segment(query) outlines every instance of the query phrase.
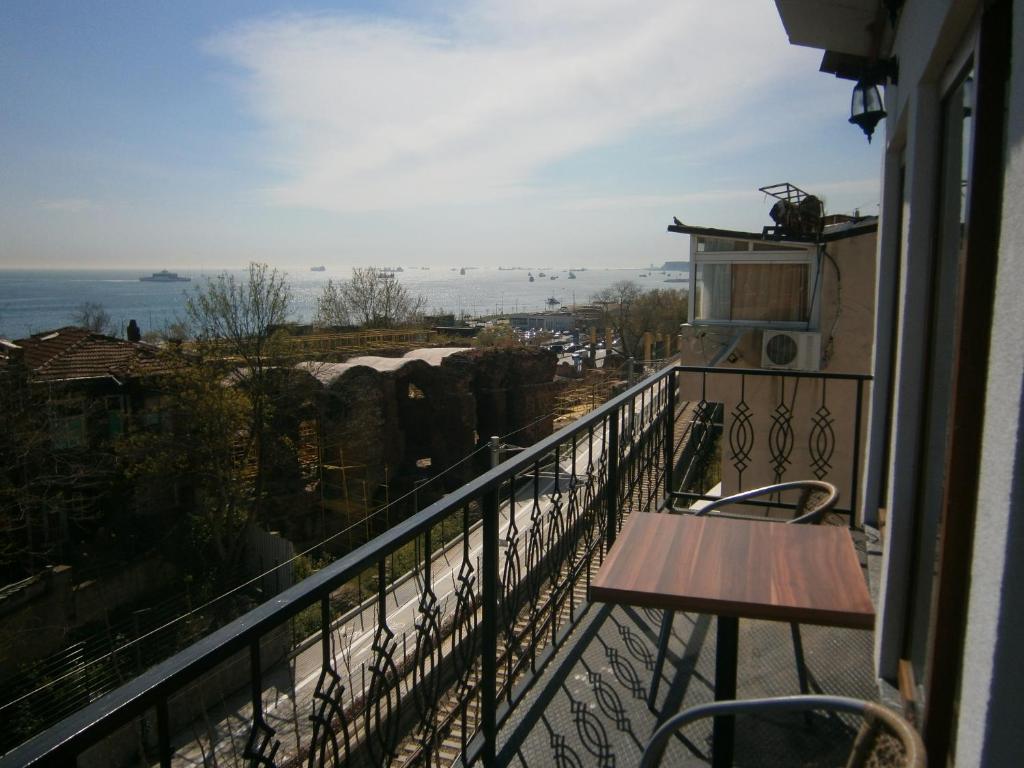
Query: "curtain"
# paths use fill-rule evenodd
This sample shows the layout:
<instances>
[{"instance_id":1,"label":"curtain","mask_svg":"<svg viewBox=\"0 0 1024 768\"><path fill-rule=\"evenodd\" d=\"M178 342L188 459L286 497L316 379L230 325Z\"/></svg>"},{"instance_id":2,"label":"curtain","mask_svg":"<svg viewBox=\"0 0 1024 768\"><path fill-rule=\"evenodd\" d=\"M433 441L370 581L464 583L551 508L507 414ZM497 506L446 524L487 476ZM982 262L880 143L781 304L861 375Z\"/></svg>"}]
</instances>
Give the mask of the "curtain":
<instances>
[{"instance_id":1,"label":"curtain","mask_svg":"<svg viewBox=\"0 0 1024 768\"><path fill-rule=\"evenodd\" d=\"M779 263L775 264L732 264L731 315L729 319L736 321L808 321L807 291L808 287L808 264Z\"/></svg>"},{"instance_id":2,"label":"curtain","mask_svg":"<svg viewBox=\"0 0 1024 768\"><path fill-rule=\"evenodd\" d=\"M694 315L696 320L730 320L730 264L698 264L696 272L696 302Z\"/></svg>"}]
</instances>

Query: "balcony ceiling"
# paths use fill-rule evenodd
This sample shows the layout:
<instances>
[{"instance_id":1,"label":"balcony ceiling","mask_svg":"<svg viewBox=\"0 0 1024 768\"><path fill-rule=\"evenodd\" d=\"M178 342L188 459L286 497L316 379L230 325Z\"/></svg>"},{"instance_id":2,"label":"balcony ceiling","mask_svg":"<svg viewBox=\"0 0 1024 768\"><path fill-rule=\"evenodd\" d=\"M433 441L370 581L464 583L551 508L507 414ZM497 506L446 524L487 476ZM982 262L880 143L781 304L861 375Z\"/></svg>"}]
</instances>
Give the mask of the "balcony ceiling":
<instances>
[{"instance_id":1,"label":"balcony ceiling","mask_svg":"<svg viewBox=\"0 0 1024 768\"><path fill-rule=\"evenodd\" d=\"M776 0L776 5L790 41L793 44L860 56L869 56L871 52L872 38L870 27L878 16L879 0Z\"/></svg>"}]
</instances>

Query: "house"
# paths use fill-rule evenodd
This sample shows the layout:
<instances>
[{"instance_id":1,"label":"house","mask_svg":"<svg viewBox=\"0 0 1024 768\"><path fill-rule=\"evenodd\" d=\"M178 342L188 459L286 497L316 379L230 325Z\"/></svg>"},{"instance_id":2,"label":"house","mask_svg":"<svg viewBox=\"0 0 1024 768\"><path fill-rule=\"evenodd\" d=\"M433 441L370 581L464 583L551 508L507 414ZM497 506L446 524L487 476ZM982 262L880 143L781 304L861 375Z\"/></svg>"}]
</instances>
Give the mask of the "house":
<instances>
[{"instance_id":1,"label":"house","mask_svg":"<svg viewBox=\"0 0 1024 768\"><path fill-rule=\"evenodd\" d=\"M933 765L1009 765L1019 763L1024 747L1014 700L1024 686L1019 650L1024 644L1024 522L1020 513L1024 479L1022 413L1024 406L1024 307L1018 294L1024 283L1024 151L1024 5L1006 0L920 0L844 3L776 0L790 42L824 50L821 71L855 82L850 121L869 129L884 114L882 192L875 294L873 388L869 412L861 515L884 528L884 556L875 643L877 676L897 687L909 710L916 711ZM885 87L884 112L875 103L874 86Z\"/></svg>"},{"instance_id":2,"label":"house","mask_svg":"<svg viewBox=\"0 0 1024 768\"><path fill-rule=\"evenodd\" d=\"M869 375L872 361L877 217L821 216L813 231L785 234L777 227L766 227L761 233L674 224L667 231L689 236L689 318L680 335L680 364L731 369L795 370ZM812 417L823 401L823 380L795 379L787 386L775 378L730 376L714 377L711 398L722 407L720 429L733 451L748 454L742 463L722 462L720 494L726 495L782 481L781 470L792 476L825 478L836 484L845 500L855 498L851 440L838 439L827 457L816 457L811 432L816 422ZM769 414L781 404L794 412L792 448L783 467L771 457L771 442L742 432L753 416ZM854 426L854 410L827 414L832 431L850 433ZM680 386L684 400L701 401L696 379ZM798 201L817 199L786 183L787 196ZM861 430L866 422L866 407L858 415Z\"/></svg>"},{"instance_id":3,"label":"house","mask_svg":"<svg viewBox=\"0 0 1024 768\"><path fill-rule=\"evenodd\" d=\"M7 576L29 575L55 558L69 558L74 553L65 550L70 541L90 540L97 526L113 510L126 506L115 491L116 465L113 442L125 431L129 418L158 418L159 393L151 386L151 377L166 369L157 349L147 344L115 338L76 327L65 327L4 343L0 366L3 389L4 436L13 450L4 450L3 470L9 479L6 522L12 540L24 541L24 553L3 564ZM118 547L130 547L130 541L121 541ZM140 508L150 511L154 507L141 503Z\"/></svg>"}]
</instances>

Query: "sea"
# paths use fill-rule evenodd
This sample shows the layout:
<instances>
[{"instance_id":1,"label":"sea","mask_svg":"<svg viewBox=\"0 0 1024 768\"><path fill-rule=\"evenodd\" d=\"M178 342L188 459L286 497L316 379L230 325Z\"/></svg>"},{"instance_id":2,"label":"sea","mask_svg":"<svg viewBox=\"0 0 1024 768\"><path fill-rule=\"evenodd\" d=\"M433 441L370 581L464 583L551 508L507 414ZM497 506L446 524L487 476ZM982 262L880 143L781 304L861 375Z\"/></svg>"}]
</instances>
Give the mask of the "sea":
<instances>
[{"instance_id":1,"label":"sea","mask_svg":"<svg viewBox=\"0 0 1024 768\"><path fill-rule=\"evenodd\" d=\"M186 293L201 288L208 278L221 273L177 271L192 281L168 283L140 282L139 278L147 273L135 270L0 270L0 337L15 339L71 324L75 309L87 301L102 305L122 334L130 319L135 319L143 332L162 329L184 318ZM576 277L570 280L567 268L466 268L463 275L458 267L407 267L395 277L413 293L424 297L428 313L475 317L565 307L589 303L595 294L619 281L633 281L644 289L665 288L687 289L687 282L664 282L688 277L686 272L663 272L660 267L643 269L572 269ZM344 280L351 276L351 268L328 269L323 272L284 270L294 295L292 321L310 322L315 312L316 300L328 280ZM225 270L239 279L245 278L246 270Z\"/></svg>"}]
</instances>

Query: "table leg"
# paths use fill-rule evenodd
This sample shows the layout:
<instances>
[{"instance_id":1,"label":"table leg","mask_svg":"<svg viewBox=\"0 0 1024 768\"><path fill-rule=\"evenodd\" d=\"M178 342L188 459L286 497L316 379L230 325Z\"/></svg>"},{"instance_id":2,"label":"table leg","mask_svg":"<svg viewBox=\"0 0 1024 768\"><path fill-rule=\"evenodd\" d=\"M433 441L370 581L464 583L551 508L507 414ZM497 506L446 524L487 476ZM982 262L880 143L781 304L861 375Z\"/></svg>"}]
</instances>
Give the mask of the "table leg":
<instances>
[{"instance_id":1,"label":"table leg","mask_svg":"<svg viewBox=\"0 0 1024 768\"><path fill-rule=\"evenodd\" d=\"M738 617L719 616L717 622L715 685L715 701L735 699L738 650ZM713 731L713 768L726 768L733 764L734 732L734 716L715 717Z\"/></svg>"}]
</instances>

